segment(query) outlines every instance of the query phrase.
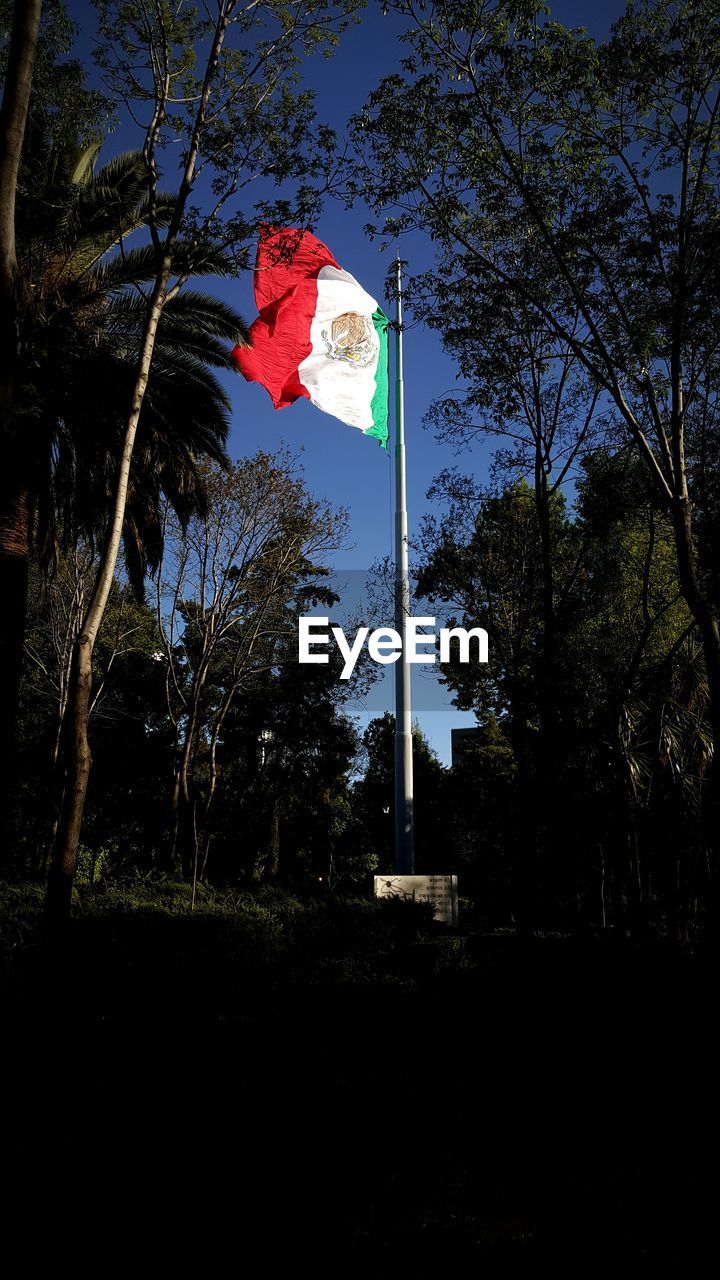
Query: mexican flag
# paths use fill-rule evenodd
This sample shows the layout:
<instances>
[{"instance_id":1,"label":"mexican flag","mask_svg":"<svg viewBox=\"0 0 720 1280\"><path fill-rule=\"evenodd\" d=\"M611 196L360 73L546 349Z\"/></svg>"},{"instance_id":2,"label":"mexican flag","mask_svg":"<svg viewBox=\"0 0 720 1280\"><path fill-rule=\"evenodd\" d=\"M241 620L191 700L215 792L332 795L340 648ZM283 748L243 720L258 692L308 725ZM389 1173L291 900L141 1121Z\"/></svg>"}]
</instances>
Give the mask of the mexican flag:
<instances>
[{"instance_id":1,"label":"mexican flag","mask_svg":"<svg viewBox=\"0 0 720 1280\"><path fill-rule=\"evenodd\" d=\"M254 292L259 314L250 329L250 346L235 346L232 356L246 379L264 385L278 410L304 396L320 409L374 438L387 450L388 428L388 320L374 298L366 292L352 275L340 267L327 247L310 233L296 229L272 229L260 238L254 277Z\"/></svg>"}]
</instances>

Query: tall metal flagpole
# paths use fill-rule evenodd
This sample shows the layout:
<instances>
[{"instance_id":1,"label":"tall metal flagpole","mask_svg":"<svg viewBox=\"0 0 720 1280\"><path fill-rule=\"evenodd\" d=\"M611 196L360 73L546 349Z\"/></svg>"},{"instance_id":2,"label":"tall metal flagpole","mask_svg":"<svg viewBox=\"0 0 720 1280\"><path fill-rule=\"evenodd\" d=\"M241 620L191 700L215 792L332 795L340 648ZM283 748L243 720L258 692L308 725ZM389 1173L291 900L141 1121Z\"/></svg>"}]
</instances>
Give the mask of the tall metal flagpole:
<instances>
[{"instance_id":1,"label":"tall metal flagpole","mask_svg":"<svg viewBox=\"0 0 720 1280\"><path fill-rule=\"evenodd\" d=\"M402 304L402 276L401 261L398 254L396 262L396 374L395 451L395 627L402 639L402 653L395 665L395 867L398 874L414 874L413 791L413 769L410 665L407 660L406 645L407 620L410 610L408 523L406 504L406 463L404 417Z\"/></svg>"}]
</instances>

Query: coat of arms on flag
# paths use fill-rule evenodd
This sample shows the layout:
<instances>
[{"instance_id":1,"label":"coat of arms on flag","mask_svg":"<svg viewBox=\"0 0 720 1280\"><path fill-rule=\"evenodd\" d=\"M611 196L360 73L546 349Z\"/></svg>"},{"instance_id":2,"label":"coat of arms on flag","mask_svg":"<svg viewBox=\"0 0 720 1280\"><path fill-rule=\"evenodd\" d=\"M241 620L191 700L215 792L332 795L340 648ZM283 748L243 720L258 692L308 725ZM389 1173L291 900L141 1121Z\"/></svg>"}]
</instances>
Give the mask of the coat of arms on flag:
<instances>
[{"instance_id":1,"label":"coat of arms on flag","mask_svg":"<svg viewBox=\"0 0 720 1280\"><path fill-rule=\"evenodd\" d=\"M244 377L266 387L276 409L286 407L303 395L323 411L377 439L384 449L388 444L388 320L376 300L350 274L342 269L324 244L308 232L293 228L266 231L259 242L253 286L259 314L250 329L250 346L234 348L233 356Z\"/></svg>"}]
</instances>

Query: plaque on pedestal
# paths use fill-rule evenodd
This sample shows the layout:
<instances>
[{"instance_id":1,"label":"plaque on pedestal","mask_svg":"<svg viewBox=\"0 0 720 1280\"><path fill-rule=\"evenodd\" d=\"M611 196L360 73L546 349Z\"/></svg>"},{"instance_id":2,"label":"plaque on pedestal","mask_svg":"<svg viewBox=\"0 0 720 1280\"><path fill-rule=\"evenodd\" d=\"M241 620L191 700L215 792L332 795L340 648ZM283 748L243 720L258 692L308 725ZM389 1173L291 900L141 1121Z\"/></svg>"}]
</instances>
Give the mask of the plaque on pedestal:
<instances>
[{"instance_id":1,"label":"plaque on pedestal","mask_svg":"<svg viewBox=\"0 0 720 1280\"><path fill-rule=\"evenodd\" d=\"M374 875L374 894L378 899L399 898L420 901L435 903L435 919L440 922L456 926L458 922L458 888L456 875L401 875Z\"/></svg>"}]
</instances>

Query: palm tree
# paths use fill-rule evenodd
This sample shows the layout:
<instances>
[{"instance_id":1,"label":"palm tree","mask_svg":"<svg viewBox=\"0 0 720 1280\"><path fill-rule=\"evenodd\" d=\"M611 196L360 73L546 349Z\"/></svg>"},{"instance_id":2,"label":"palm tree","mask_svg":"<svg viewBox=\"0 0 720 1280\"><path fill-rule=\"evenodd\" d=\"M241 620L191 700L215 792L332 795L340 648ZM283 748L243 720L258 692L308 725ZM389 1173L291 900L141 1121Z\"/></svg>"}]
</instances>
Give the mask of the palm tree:
<instances>
[{"instance_id":1,"label":"palm tree","mask_svg":"<svg viewBox=\"0 0 720 1280\"><path fill-rule=\"evenodd\" d=\"M0 726L3 754L12 749L12 728L21 667L29 562L33 548L47 566L60 539L70 545L81 535L91 543L108 522L120 442L135 371L146 305L142 287L156 276L154 246L126 247L126 238L147 225L146 172L141 152L122 154L94 173L97 148L69 149L61 157L30 148L17 222L24 230L17 252L26 297L19 336L20 368L12 411L2 433L3 458L0 485ZM165 305L132 466L131 487L124 527L125 560L130 578L139 589L146 571L158 563L161 547L160 505L166 496L182 521L204 504L198 457L224 461L230 404L213 370L233 367L228 354L233 343L247 335L243 320L229 306L204 293L186 289ZM186 243L179 246L177 265L194 276L229 274L230 264L224 252L204 245L201 251ZM168 218L171 202L161 197L157 212L159 226Z\"/></svg>"}]
</instances>

